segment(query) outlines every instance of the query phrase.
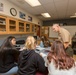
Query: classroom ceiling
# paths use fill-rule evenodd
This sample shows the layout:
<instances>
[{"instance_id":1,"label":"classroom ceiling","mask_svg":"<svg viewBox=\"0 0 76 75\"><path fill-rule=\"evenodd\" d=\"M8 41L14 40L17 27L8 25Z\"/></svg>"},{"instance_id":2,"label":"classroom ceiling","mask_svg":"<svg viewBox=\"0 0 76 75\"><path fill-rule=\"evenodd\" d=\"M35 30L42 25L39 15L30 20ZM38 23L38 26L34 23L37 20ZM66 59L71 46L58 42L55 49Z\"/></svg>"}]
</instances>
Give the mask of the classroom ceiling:
<instances>
[{"instance_id":1,"label":"classroom ceiling","mask_svg":"<svg viewBox=\"0 0 76 75\"><path fill-rule=\"evenodd\" d=\"M23 0L7 0L15 4L19 7L31 14L36 16L40 19L44 21L47 20L56 20L65 19L69 19L70 17L71 16L75 14L76 12L76 0L39 0L41 4L40 6L32 7L27 3ZM51 16L51 18L44 18L42 15L41 17L41 13L45 13L48 12Z\"/></svg>"}]
</instances>

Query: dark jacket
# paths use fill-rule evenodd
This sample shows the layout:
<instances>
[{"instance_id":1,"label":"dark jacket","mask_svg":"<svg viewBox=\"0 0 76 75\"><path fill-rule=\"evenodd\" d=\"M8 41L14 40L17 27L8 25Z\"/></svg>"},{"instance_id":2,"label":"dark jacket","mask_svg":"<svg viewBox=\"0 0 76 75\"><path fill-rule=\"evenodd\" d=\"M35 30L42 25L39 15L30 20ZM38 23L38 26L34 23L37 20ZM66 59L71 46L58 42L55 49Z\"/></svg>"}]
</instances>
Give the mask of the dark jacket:
<instances>
[{"instance_id":1,"label":"dark jacket","mask_svg":"<svg viewBox=\"0 0 76 75\"><path fill-rule=\"evenodd\" d=\"M69 56L73 57L73 50L69 45L65 50L65 51Z\"/></svg>"},{"instance_id":2,"label":"dark jacket","mask_svg":"<svg viewBox=\"0 0 76 75\"><path fill-rule=\"evenodd\" d=\"M0 73L3 73L8 71L15 66L17 65L15 63L16 59L15 61L16 56L19 54L19 51L15 50L7 50L3 52L0 52Z\"/></svg>"},{"instance_id":3,"label":"dark jacket","mask_svg":"<svg viewBox=\"0 0 76 75\"><path fill-rule=\"evenodd\" d=\"M42 72L40 73L45 73L46 71L46 69L44 61L42 57L37 53L33 50L23 50L20 55L19 58L19 63L18 61L19 65L18 63L19 68L18 73L20 75L35 75L37 71Z\"/></svg>"}]
</instances>

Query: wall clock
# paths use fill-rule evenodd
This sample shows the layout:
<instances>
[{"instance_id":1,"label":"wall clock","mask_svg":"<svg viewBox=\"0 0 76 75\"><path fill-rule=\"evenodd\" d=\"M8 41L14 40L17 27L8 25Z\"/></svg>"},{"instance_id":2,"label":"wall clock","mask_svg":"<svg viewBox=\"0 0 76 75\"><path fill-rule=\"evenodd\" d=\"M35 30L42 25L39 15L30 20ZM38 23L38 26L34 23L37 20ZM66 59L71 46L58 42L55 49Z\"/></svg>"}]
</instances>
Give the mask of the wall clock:
<instances>
[{"instance_id":1,"label":"wall clock","mask_svg":"<svg viewBox=\"0 0 76 75\"><path fill-rule=\"evenodd\" d=\"M16 16L17 14L17 12L15 8L11 8L10 11L10 12L12 16Z\"/></svg>"}]
</instances>

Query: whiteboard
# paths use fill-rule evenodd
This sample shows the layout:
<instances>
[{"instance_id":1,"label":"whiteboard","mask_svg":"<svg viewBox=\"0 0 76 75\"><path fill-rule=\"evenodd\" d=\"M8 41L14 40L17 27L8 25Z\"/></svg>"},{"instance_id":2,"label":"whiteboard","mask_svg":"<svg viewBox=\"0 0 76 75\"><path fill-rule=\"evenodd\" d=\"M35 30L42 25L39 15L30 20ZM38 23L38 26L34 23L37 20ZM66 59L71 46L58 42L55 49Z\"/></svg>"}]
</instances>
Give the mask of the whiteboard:
<instances>
[{"instance_id":1,"label":"whiteboard","mask_svg":"<svg viewBox=\"0 0 76 75\"><path fill-rule=\"evenodd\" d=\"M72 38L74 34L75 35L76 30L76 26L60 26L62 27L69 31L71 35ZM58 33L57 33L52 30L52 26L50 26L49 29L49 37L53 38L57 38L58 37Z\"/></svg>"}]
</instances>

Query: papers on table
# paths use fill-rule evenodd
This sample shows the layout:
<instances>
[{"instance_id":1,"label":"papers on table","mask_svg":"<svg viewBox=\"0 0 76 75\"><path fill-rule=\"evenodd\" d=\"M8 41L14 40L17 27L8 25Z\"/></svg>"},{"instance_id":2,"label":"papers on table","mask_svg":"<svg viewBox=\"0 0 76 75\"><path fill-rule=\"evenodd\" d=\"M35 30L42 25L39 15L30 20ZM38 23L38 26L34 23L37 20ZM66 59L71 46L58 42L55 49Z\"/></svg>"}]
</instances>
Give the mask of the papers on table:
<instances>
[{"instance_id":1,"label":"papers on table","mask_svg":"<svg viewBox=\"0 0 76 75\"><path fill-rule=\"evenodd\" d=\"M50 51L51 49L51 47L45 47L45 48L38 46L36 46L36 49L40 51L45 50L46 51Z\"/></svg>"},{"instance_id":2,"label":"papers on table","mask_svg":"<svg viewBox=\"0 0 76 75\"><path fill-rule=\"evenodd\" d=\"M35 48L40 51L45 50L45 48L38 46Z\"/></svg>"},{"instance_id":3,"label":"papers on table","mask_svg":"<svg viewBox=\"0 0 76 75\"><path fill-rule=\"evenodd\" d=\"M43 57L43 58L47 56L46 54L42 53L39 54Z\"/></svg>"}]
</instances>

